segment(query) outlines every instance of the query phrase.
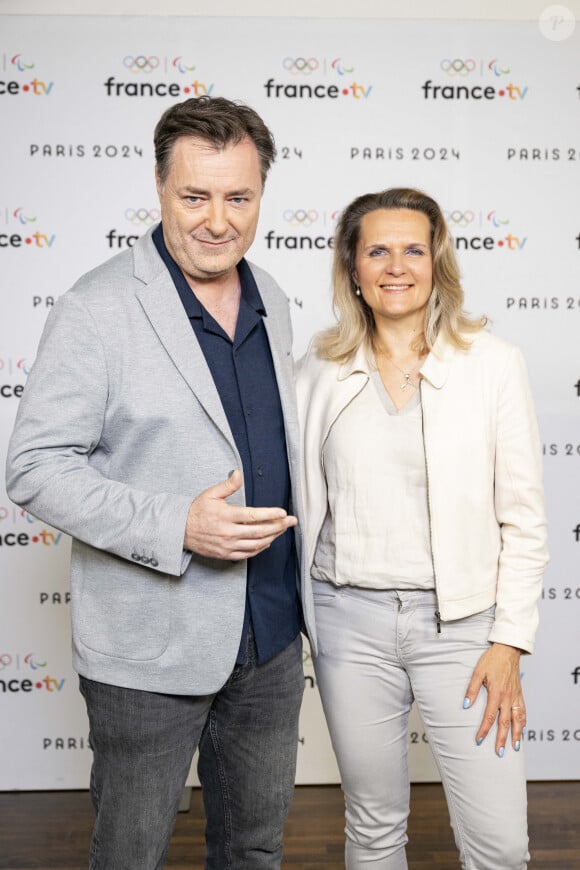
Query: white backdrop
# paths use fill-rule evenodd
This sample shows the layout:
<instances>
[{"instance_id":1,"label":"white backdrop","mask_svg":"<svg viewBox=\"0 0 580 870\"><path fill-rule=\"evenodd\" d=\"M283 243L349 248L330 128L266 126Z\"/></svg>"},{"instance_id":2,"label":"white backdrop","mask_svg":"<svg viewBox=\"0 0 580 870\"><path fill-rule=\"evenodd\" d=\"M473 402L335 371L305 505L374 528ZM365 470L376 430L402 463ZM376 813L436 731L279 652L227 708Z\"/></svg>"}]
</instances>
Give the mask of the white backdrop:
<instances>
[{"instance_id":1,"label":"white backdrop","mask_svg":"<svg viewBox=\"0 0 580 870\"><path fill-rule=\"evenodd\" d=\"M0 193L0 452L4 454L20 394L50 305L83 272L126 247L158 217L153 177L152 130L162 111L173 102L204 92L244 100L260 112L275 133L280 155L268 181L258 235L249 256L279 279L291 302L298 356L314 331L329 323L331 238L338 211L357 194L394 185L421 186L441 202L456 240L470 312L490 315L495 332L521 345L528 363L544 444L551 559L546 578L536 655L521 660L529 719L526 747L530 779L563 779L580 777L580 580L578 556L580 549L580 356L577 339L580 320L580 216L577 207L580 176L580 30L567 18L538 22L94 17L3 17L0 41L0 87L2 182ZM0 789L86 788L90 764L86 718L70 663L67 538L10 504L0 484ZM308 657L297 782L339 781ZM414 781L438 779L418 717L409 728L411 770Z\"/></svg>"}]
</instances>

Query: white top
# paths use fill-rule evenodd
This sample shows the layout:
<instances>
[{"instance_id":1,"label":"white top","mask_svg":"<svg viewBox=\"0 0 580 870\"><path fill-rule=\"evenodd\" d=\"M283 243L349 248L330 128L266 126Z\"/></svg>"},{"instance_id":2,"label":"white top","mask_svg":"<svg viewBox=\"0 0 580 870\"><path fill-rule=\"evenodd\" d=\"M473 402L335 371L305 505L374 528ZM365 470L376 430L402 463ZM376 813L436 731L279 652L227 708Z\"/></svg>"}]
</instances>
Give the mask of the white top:
<instances>
[{"instance_id":1,"label":"white top","mask_svg":"<svg viewBox=\"0 0 580 870\"><path fill-rule=\"evenodd\" d=\"M323 446L322 455L328 493L328 507L315 552L312 577L339 585L351 585L379 589L433 589L434 585L430 540L425 457L420 396L419 392L400 410L396 409L377 372L373 370L366 385L342 412L334 423Z\"/></svg>"}]
</instances>

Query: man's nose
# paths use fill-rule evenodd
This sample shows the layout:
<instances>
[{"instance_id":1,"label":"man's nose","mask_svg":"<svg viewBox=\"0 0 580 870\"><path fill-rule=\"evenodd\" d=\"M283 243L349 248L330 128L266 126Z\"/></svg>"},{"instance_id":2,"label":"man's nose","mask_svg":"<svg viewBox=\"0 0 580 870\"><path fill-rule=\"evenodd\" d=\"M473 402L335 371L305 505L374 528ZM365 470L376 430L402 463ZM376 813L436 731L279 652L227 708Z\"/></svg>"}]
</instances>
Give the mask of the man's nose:
<instances>
[{"instance_id":1,"label":"man's nose","mask_svg":"<svg viewBox=\"0 0 580 870\"><path fill-rule=\"evenodd\" d=\"M226 231L227 227L227 223L225 205L223 202L215 201L210 201L208 204L208 208L205 225L214 236L222 236Z\"/></svg>"}]
</instances>

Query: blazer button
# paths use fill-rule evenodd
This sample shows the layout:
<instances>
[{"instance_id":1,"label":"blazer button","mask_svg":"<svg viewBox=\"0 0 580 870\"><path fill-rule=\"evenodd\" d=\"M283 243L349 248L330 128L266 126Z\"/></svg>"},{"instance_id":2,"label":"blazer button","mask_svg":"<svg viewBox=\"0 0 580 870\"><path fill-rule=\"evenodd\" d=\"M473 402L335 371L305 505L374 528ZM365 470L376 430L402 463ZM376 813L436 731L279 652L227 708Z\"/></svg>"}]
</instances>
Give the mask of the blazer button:
<instances>
[{"instance_id":1,"label":"blazer button","mask_svg":"<svg viewBox=\"0 0 580 870\"><path fill-rule=\"evenodd\" d=\"M144 556L142 557L141 558L141 563L145 565L149 564L151 560L148 557Z\"/></svg>"},{"instance_id":2,"label":"blazer button","mask_svg":"<svg viewBox=\"0 0 580 870\"><path fill-rule=\"evenodd\" d=\"M137 553L133 553L131 557L134 561L140 562L141 561L141 557Z\"/></svg>"},{"instance_id":3,"label":"blazer button","mask_svg":"<svg viewBox=\"0 0 580 870\"><path fill-rule=\"evenodd\" d=\"M150 561L151 566L154 567L158 567L158 561L153 558Z\"/></svg>"}]
</instances>

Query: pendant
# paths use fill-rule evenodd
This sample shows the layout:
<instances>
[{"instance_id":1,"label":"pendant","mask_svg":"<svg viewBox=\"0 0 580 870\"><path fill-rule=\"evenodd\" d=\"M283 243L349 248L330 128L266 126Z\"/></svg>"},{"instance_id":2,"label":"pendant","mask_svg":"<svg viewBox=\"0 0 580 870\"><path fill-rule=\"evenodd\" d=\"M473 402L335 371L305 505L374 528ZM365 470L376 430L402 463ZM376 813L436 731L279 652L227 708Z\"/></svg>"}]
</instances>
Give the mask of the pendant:
<instances>
[{"instance_id":1,"label":"pendant","mask_svg":"<svg viewBox=\"0 0 580 870\"><path fill-rule=\"evenodd\" d=\"M400 386L401 390L405 390L410 384L410 374L408 373L403 373L405 378L405 383L401 384Z\"/></svg>"}]
</instances>

